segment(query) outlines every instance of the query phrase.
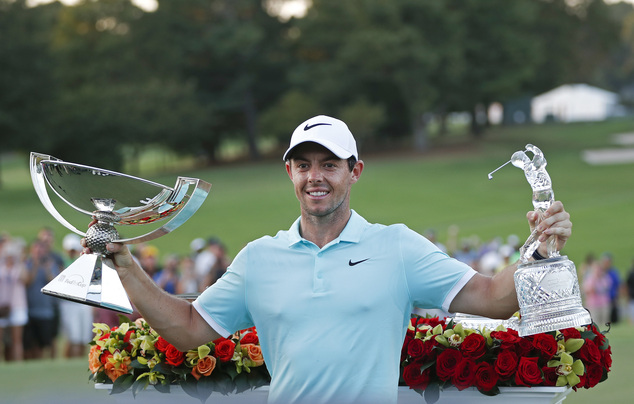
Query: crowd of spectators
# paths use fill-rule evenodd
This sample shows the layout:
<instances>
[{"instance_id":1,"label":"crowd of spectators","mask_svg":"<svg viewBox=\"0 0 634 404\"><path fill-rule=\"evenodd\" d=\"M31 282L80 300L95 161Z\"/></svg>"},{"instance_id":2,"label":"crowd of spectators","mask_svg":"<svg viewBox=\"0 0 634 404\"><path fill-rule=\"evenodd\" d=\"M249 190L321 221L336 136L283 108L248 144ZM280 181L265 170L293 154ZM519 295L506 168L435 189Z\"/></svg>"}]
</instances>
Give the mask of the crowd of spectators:
<instances>
[{"instance_id":1,"label":"crowd of spectators","mask_svg":"<svg viewBox=\"0 0 634 404\"><path fill-rule=\"evenodd\" d=\"M80 236L68 233L62 240L63 251L55 251L55 233L49 228L43 228L34 240L28 243L21 239L6 234L0 235L0 360L17 361L29 359L53 358L59 355L69 358L86 355L88 342L92 340L93 322L103 322L112 326L119 323L118 313L49 296L42 293L41 289L81 254ZM183 295L187 298L192 298L216 281L225 271L230 261L224 244L217 238L204 239L198 238L191 242L191 253L183 255L169 254L162 256L155 246L148 244L131 246L134 255L157 284L169 293ZM139 313L134 313L129 317L133 318Z\"/></svg>"},{"instance_id":2,"label":"crowd of spectators","mask_svg":"<svg viewBox=\"0 0 634 404\"><path fill-rule=\"evenodd\" d=\"M60 355L70 358L85 356L88 342L92 339L92 322L100 322L115 326L119 321L117 312L54 298L41 293L41 289L81 254L80 237L74 234L67 234L62 241L63 251L55 251L55 234L50 228L43 228L31 243L6 235L0 235L0 358L10 362L28 359L50 358ZM134 256L159 286L169 293L192 299L222 276L230 262L225 246L217 237L207 239L197 238L190 243L190 253L183 255L168 253L162 255L158 248L150 244L130 246ZM597 324L616 323L625 319L634 325L634 263L623 283L610 253L603 253L599 258L590 253L578 267L583 302ZM447 254L471 266L481 273L492 275L519 258L520 239L514 235L482 242L475 235L458 241L458 228L451 227L446 243L439 242L433 229L424 232L425 236Z\"/></svg>"}]
</instances>

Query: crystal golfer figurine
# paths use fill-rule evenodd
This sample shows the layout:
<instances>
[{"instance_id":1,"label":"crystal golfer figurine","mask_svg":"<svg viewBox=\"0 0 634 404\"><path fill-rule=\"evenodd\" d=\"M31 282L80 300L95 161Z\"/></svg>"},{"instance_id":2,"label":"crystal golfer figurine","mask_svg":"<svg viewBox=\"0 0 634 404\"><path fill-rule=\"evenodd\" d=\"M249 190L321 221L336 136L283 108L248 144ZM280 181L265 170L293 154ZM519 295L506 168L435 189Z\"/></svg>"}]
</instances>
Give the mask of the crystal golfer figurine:
<instances>
[{"instance_id":1,"label":"crystal golfer figurine","mask_svg":"<svg viewBox=\"0 0 634 404\"><path fill-rule=\"evenodd\" d=\"M179 177L174 188L139 178L107 170L63 161L52 156L33 152L30 157L30 171L35 190L43 205L53 217L70 230L86 238L86 242L92 253L82 255L42 289L42 293L81 303L127 313L133 313L131 304L104 246L111 241L132 244L149 241L165 235L180 226L192 216L204 202L212 185L196 178ZM94 218L98 221L85 233L77 229L59 213L49 197L47 186L62 200L76 210ZM143 235L131 238L121 238L113 225L143 225L169 219L165 224Z\"/></svg>"},{"instance_id":2,"label":"crystal golfer figurine","mask_svg":"<svg viewBox=\"0 0 634 404\"><path fill-rule=\"evenodd\" d=\"M521 317L518 332L520 336L524 336L584 325L592 322L589 312L583 308L575 264L565 256L559 256L553 236L548 241L548 257L544 258L536 253L539 242L534 230L521 248L518 269L514 276ZM534 145L528 144L526 150L514 152L509 162L523 171L533 191L532 198L533 208L540 214L539 222L543 214L555 200L551 180L546 170L547 163L541 150ZM532 153L534 158L530 159L526 152ZM530 257L539 258L529 262ZM489 180L496 170L489 174Z\"/></svg>"}]
</instances>

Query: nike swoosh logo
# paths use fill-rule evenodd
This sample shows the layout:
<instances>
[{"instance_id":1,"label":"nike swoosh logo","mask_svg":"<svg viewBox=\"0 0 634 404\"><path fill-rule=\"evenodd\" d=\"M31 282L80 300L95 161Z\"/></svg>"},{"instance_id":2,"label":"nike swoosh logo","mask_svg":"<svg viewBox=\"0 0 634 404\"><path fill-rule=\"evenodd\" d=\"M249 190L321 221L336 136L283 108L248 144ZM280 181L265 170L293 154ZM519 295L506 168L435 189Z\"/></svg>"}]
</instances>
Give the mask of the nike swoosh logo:
<instances>
[{"instance_id":1,"label":"nike swoosh logo","mask_svg":"<svg viewBox=\"0 0 634 404\"><path fill-rule=\"evenodd\" d=\"M349 260L349 266L354 266L366 261L370 259L368 258L358 261L354 262L351 260Z\"/></svg>"},{"instance_id":2,"label":"nike swoosh logo","mask_svg":"<svg viewBox=\"0 0 634 404\"><path fill-rule=\"evenodd\" d=\"M306 131L318 126L324 125L329 126L331 126L331 124L327 123L315 123L317 124L310 125L306 124L305 128L304 126L304 131Z\"/></svg>"}]
</instances>

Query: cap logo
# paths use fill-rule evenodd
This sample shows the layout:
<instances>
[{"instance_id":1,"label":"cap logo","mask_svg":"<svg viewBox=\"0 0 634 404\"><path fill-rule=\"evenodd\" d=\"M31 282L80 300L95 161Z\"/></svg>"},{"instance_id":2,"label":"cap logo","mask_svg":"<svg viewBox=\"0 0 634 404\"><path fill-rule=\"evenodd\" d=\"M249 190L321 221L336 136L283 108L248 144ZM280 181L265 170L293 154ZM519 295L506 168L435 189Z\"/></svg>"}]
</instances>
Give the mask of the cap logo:
<instances>
[{"instance_id":1,"label":"cap logo","mask_svg":"<svg viewBox=\"0 0 634 404\"><path fill-rule=\"evenodd\" d=\"M304 128L304 131L307 131L313 128L318 126L323 125L331 126L331 124L329 123L315 123L317 124L310 125L306 124Z\"/></svg>"}]
</instances>

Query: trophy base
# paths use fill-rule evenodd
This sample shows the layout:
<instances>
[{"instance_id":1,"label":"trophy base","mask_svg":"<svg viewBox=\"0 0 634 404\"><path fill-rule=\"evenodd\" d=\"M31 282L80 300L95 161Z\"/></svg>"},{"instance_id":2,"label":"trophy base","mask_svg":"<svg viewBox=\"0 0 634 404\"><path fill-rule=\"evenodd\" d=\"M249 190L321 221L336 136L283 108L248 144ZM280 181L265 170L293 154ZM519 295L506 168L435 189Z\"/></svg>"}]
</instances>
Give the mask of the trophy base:
<instances>
[{"instance_id":1,"label":"trophy base","mask_svg":"<svg viewBox=\"0 0 634 404\"><path fill-rule=\"evenodd\" d=\"M583 308L578 308L565 313L560 311L555 313L541 313L538 318L530 317L522 317L520 321L518 332L520 337L559 330L574 327L580 327L591 323L592 319L588 311Z\"/></svg>"},{"instance_id":2,"label":"trophy base","mask_svg":"<svg viewBox=\"0 0 634 404\"><path fill-rule=\"evenodd\" d=\"M84 254L41 289L42 293L74 302L108 309L128 314L132 313L133 309L112 262L109 258L105 258L98 254Z\"/></svg>"},{"instance_id":3,"label":"trophy base","mask_svg":"<svg viewBox=\"0 0 634 404\"><path fill-rule=\"evenodd\" d=\"M575 264L565 256L561 256L519 265L514 277L521 317L518 332L520 337L590 324L592 320L588 311L582 306Z\"/></svg>"}]
</instances>

